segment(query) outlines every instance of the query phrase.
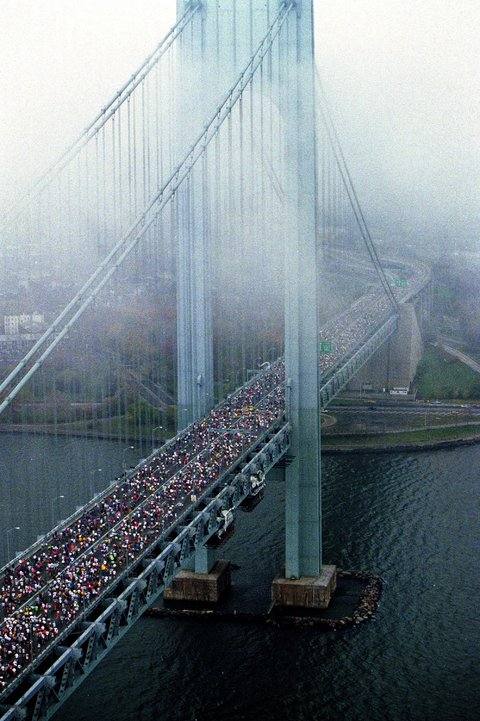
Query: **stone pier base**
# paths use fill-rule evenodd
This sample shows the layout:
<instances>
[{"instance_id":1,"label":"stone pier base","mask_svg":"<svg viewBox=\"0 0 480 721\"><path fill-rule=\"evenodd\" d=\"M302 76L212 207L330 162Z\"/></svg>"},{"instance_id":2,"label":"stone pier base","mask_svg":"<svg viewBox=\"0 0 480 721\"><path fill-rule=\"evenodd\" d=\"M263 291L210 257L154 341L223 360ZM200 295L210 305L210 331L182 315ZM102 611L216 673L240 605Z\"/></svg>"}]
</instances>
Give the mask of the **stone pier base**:
<instances>
[{"instance_id":1,"label":"stone pier base","mask_svg":"<svg viewBox=\"0 0 480 721\"><path fill-rule=\"evenodd\" d=\"M308 609L316 609L320 610L325 609L329 606L331 598L336 588L336 567L332 565L323 565L320 576L316 577L302 577L298 579L275 578L272 584L272 601L274 606Z\"/></svg>"},{"instance_id":2,"label":"stone pier base","mask_svg":"<svg viewBox=\"0 0 480 721\"><path fill-rule=\"evenodd\" d=\"M188 570L181 570L174 578L171 586L164 590L164 597L165 601L183 602L216 603L221 597L229 588L231 584L230 562L218 559L208 573L198 573Z\"/></svg>"}]
</instances>

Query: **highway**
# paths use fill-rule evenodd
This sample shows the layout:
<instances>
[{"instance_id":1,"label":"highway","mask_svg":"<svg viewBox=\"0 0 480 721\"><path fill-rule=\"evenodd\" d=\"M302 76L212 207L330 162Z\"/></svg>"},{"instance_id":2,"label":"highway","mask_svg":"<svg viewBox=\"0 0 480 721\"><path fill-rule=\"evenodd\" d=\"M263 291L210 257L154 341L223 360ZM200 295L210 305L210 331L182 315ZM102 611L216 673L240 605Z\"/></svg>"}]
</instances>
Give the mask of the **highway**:
<instances>
[{"instance_id":1,"label":"highway","mask_svg":"<svg viewBox=\"0 0 480 721\"><path fill-rule=\"evenodd\" d=\"M103 598L112 593L119 579L145 550L191 507L195 508L198 498L210 487L218 483L227 470L256 445L268 428L276 429L284 414L284 363L280 359L233 394L199 421L191 425L142 463L129 475L113 484L80 511L10 563L1 572L1 596L4 619L0 627L0 687L3 698L60 639ZM342 381L333 383L329 400L340 391L349 377L342 368L386 326L391 333L394 310L381 290L372 286L344 312L324 325L320 331L320 341L328 341L329 351L319 355L323 387L339 373ZM426 277L420 272L418 282L409 284L408 297L412 292L412 286L422 287ZM398 298L403 301L407 296L399 293ZM378 343L385 340L381 334Z\"/></svg>"},{"instance_id":2,"label":"highway","mask_svg":"<svg viewBox=\"0 0 480 721\"><path fill-rule=\"evenodd\" d=\"M365 415L369 414L373 415L377 414L386 415L391 414L396 415L400 414L423 415L429 413L437 415L457 413L461 414L480 415L480 405L462 404L458 404L443 402L414 402L391 405L384 404L376 399L361 405L330 405L328 410L334 413L343 413L360 414Z\"/></svg>"},{"instance_id":3,"label":"highway","mask_svg":"<svg viewBox=\"0 0 480 721\"><path fill-rule=\"evenodd\" d=\"M433 345L438 347L450 356L459 360L470 368L477 373L480 373L480 364L472 358L466 354L461 351L450 346L444 343L434 343Z\"/></svg>"}]
</instances>

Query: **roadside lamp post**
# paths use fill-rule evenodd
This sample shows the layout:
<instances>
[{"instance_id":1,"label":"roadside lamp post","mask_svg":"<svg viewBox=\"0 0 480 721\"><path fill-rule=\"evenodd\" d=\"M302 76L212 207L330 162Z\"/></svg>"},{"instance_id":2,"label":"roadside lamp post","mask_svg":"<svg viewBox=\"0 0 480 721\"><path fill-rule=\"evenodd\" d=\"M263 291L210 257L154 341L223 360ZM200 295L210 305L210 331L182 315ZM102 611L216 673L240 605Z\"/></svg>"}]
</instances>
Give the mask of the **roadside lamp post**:
<instances>
[{"instance_id":1,"label":"roadside lamp post","mask_svg":"<svg viewBox=\"0 0 480 721\"><path fill-rule=\"evenodd\" d=\"M65 498L64 494L60 494L50 500L51 520L51 522L52 528L55 524L55 503Z\"/></svg>"},{"instance_id":2,"label":"roadside lamp post","mask_svg":"<svg viewBox=\"0 0 480 721\"><path fill-rule=\"evenodd\" d=\"M162 424L158 426L153 428L151 432L151 444L152 450L154 447L154 435L155 431L164 429L163 428Z\"/></svg>"},{"instance_id":3,"label":"roadside lamp post","mask_svg":"<svg viewBox=\"0 0 480 721\"><path fill-rule=\"evenodd\" d=\"M6 545L7 557L7 561L8 563L11 559L11 537L14 532L20 530L20 526L16 526L10 528L5 531Z\"/></svg>"},{"instance_id":4,"label":"roadside lamp post","mask_svg":"<svg viewBox=\"0 0 480 721\"><path fill-rule=\"evenodd\" d=\"M34 660L34 634L33 629L34 619L31 615L29 618L28 616L29 630L30 654L30 660Z\"/></svg>"},{"instance_id":5,"label":"roadside lamp post","mask_svg":"<svg viewBox=\"0 0 480 721\"><path fill-rule=\"evenodd\" d=\"M134 445L129 445L131 446L128 446L123 449L122 458L122 466L123 472L126 476L127 471L125 455L127 451L132 450L134 450Z\"/></svg>"},{"instance_id":6,"label":"roadside lamp post","mask_svg":"<svg viewBox=\"0 0 480 721\"><path fill-rule=\"evenodd\" d=\"M94 479L95 474L102 471L102 468L96 468L98 469L93 469L90 473L90 483L89 487L90 493L90 499L92 499L93 498L95 494Z\"/></svg>"}]
</instances>

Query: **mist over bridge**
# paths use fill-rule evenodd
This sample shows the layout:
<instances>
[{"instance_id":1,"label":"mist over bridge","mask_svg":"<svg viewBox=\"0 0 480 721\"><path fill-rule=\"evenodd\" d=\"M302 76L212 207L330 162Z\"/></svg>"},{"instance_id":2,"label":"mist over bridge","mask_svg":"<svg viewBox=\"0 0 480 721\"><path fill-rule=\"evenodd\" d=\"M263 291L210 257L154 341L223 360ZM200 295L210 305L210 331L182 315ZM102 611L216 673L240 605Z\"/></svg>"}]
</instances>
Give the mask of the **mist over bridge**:
<instances>
[{"instance_id":1,"label":"mist over bridge","mask_svg":"<svg viewBox=\"0 0 480 721\"><path fill-rule=\"evenodd\" d=\"M154 322L153 344L174 356L176 431L175 436L2 570L2 699L7 707L5 717L48 718L173 579L178 571L192 566L198 574L210 570L212 559L206 547L226 534L237 508L259 495L267 472L288 454L285 581L322 577L319 412L394 335L407 307L429 289L428 269L405 269L409 286L392 287L368 231L324 106L319 118L312 43L312 8L309 2L254 3L252 8L191 2L179 5L179 20L160 46L32 192L9 226L10 250L4 262L37 273L64 272L76 291L27 353L5 376L0 386L0 412L8 422L51 427L57 433L116 430L122 445L135 433L143 437L160 419L140 388L125 387L125 369L141 379L149 350L144 336L133 335L129 348L125 348L126 329L113 326L125 303L140 308L154 291L159 307L175 294L174 335L169 334L166 313ZM262 333L279 320L270 309L284 306L285 333L268 349ZM321 294L323 285L354 286L343 309ZM350 257L340 284L333 264L346 256ZM163 390L169 376L147 378ZM230 312L234 333L219 324ZM334 570L329 572L325 595L334 588ZM234 390L252 369L255 377ZM368 261L373 269L358 280ZM261 315L260 333L251 329Z\"/></svg>"}]
</instances>

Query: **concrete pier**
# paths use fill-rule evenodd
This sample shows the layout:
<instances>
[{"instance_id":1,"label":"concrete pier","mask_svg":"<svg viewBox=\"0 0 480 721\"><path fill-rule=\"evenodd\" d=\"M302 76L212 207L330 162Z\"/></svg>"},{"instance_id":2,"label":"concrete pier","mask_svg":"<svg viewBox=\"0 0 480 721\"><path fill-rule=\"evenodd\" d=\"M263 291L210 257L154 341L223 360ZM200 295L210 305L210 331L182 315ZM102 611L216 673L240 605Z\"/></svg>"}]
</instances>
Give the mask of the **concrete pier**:
<instances>
[{"instance_id":1,"label":"concrete pier","mask_svg":"<svg viewBox=\"0 0 480 721\"><path fill-rule=\"evenodd\" d=\"M252 597L243 595L241 588L227 599L221 601L212 608L201 604L176 604L172 607L161 605L147 611L147 615L158 618L189 619L195 619L202 623L210 623L230 621L237 623L258 623L304 627L311 627L327 631L340 631L350 626L354 626L371 619L377 609L383 586L382 579L373 573L337 569L337 587L328 610L319 610L314 607L310 613L307 609L288 607L272 607L270 597L266 594L267 589L263 586L259 587L260 598L252 602Z\"/></svg>"},{"instance_id":2,"label":"concrete pier","mask_svg":"<svg viewBox=\"0 0 480 721\"><path fill-rule=\"evenodd\" d=\"M290 579L279 577L275 578L272 584L272 601L274 606L307 609L315 609L319 610L326 609L329 605L333 594L336 588L336 567L332 565L323 565L319 576L304 576L297 579Z\"/></svg>"},{"instance_id":3,"label":"concrete pier","mask_svg":"<svg viewBox=\"0 0 480 721\"><path fill-rule=\"evenodd\" d=\"M189 570L181 570L175 577L171 585L164 592L164 599L167 601L182 602L205 603L216 603L231 586L231 577L230 562L223 560L217 560L208 573L200 573Z\"/></svg>"}]
</instances>

